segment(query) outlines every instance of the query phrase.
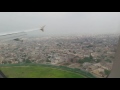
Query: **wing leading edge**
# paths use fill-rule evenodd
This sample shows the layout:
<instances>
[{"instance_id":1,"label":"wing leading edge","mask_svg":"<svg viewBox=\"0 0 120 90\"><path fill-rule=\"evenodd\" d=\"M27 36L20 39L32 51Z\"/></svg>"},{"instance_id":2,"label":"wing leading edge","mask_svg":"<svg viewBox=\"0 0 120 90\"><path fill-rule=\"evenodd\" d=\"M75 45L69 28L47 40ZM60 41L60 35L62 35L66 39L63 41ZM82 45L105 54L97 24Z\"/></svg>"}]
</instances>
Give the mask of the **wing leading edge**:
<instances>
[{"instance_id":1,"label":"wing leading edge","mask_svg":"<svg viewBox=\"0 0 120 90\"><path fill-rule=\"evenodd\" d=\"M33 31L39 30L44 31L45 24L44 26L40 28L32 29L21 31L13 32L0 34L0 36L6 36L11 35L18 34L22 33L20 34L28 32Z\"/></svg>"}]
</instances>

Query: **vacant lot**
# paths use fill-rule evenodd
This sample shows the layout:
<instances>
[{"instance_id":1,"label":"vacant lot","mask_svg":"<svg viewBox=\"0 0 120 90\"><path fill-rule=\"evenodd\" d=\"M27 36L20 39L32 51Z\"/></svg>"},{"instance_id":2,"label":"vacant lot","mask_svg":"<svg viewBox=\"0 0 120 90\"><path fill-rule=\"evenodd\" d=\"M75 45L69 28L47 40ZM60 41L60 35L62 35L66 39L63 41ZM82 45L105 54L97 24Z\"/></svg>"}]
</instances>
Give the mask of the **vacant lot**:
<instances>
[{"instance_id":1,"label":"vacant lot","mask_svg":"<svg viewBox=\"0 0 120 90\"><path fill-rule=\"evenodd\" d=\"M41 66L8 66L8 67L6 66L4 67L0 67L0 68L3 72L8 78L84 78L86 77L80 74L65 70L61 70L56 68Z\"/></svg>"}]
</instances>

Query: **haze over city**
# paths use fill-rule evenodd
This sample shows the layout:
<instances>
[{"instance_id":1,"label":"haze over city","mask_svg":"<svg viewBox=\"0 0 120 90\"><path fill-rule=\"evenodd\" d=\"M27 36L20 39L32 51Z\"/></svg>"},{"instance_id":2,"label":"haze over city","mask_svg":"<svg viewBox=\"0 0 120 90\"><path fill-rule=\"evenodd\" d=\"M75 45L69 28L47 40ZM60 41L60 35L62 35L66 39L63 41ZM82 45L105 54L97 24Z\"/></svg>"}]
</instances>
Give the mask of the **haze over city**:
<instances>
[{"instance_id":1,"label":"haze over city","mask_svg":"<svg viewBox=\"0 0 120 90\"><path fill-rule=\"evenodd\" d=\"M33 78L40 77L38 78L46 77L50 78L54 77L75 78L104 78L108 77L113 67L118 65L114 63L117 44L119 39L120 19L120 12L0 12L0 78L7 77L7 78L16 77L29 77Z\"/></svg>"},{"instance_id":2,"label":"haze over city","mask_svg":"<svg viewBox=\"0 0 120 90\"><path fill-rule=\"evenodd\" d=\"M30 32L29 35L37 36L42 35L61 35L68 34L66 35L77 34L96 34L113 33L117 33L119 30L119 24L118 20L120 20L119 15L120 13L118 12L0 12L0 32L3 33L17 31L22 31L28 29L32 29L41 27L42 25L46 25L44 34L38 31Z\"/></svg>"}]
</instances>

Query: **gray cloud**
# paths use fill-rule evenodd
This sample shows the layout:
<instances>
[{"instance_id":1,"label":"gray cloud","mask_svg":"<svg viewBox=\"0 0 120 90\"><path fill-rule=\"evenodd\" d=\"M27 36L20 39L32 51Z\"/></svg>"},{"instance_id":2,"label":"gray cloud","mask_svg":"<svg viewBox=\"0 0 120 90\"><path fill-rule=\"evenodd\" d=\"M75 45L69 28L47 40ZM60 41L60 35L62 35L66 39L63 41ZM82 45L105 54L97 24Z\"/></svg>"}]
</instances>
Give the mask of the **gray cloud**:
<instances>
[{"instance_id":1,"label":"gray cloud","mask_svg":"<svg viewBox=\"0 0 120 90\"><path fill-rule=\"evenodd\" d=\"M0 12L0 30L1 34L3 32L21 31L26 29L30 29L37 28L45 24L46 26L45 31L44 33L36 31L31 33L35 35L40 35L55 34L53 35L62 34L77 34L94 33L92 34L101 33L115 33L119 31L120 22L120 13L118 12Z\"/></svg>"}]
</instances>

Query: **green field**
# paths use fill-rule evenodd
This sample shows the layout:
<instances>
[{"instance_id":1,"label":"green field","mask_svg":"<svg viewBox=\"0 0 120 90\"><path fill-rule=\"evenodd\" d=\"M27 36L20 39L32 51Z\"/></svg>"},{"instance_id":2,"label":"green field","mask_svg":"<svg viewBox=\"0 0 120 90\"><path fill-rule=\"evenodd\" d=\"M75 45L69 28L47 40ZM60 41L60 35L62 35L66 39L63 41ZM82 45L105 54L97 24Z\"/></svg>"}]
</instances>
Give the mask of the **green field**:
<instances>
[{"instance_id":1,"label":"green field","mask_svg":"<svg viewBox=\"0 0 120 90\"><path fill-rule=\"evenodd\" d=\"M23 65L25 64L21 65L4 65L0 66L0 70L8 77L6 78L84 78L89 77L86 75L92 76L90 77L94 77L89 74L90 73L86 74L84 73L79 70L81 72L78 72L77 68L76 70L70 69L72 68L62 67L47 65L37 65L31 64L33 65L27 64Z\"/></svg>"},{"instance_id":2,"label":"green field","mask_svg":"<svg viewBox=\"0 0 120 90\"><path fill-rule=\"evenodd\" d=\"M9 78L85 78L85 76L81 75L80 74L69 71L57 69L56 68L41 66L11 66L7 67L7 66L5 67L0 67L0 68L5 75Z\"/></svg>"}]
</instances>

